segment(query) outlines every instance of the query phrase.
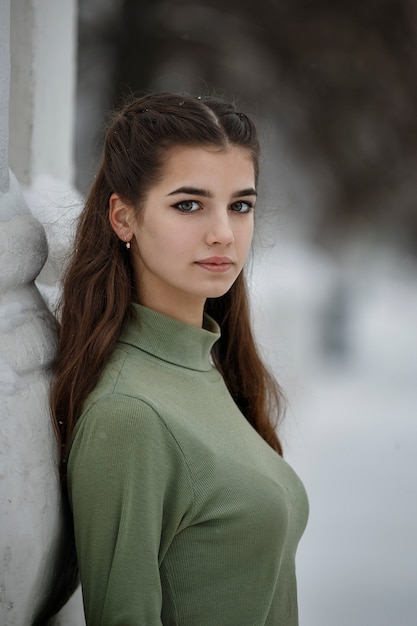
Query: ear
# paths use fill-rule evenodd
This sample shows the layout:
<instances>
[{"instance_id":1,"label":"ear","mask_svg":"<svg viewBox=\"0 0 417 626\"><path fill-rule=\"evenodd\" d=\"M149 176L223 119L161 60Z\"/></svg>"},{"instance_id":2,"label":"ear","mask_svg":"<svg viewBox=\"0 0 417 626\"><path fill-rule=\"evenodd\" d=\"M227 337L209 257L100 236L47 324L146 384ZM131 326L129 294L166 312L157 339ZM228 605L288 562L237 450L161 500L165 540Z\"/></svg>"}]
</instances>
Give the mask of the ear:
<instances>
[{"instance_id":1,"label":"ear","mask_svg":"<svg viewBox=\"0 0 417 626\"><path fill-rule=\"evenodd\" d=\"M117 235L122 241L129 242L133 235L131 226L133 215L132 208L121 199L117 193L113 193L109 200L109 219L111 227Z\"/></svg>"}]
</instances>

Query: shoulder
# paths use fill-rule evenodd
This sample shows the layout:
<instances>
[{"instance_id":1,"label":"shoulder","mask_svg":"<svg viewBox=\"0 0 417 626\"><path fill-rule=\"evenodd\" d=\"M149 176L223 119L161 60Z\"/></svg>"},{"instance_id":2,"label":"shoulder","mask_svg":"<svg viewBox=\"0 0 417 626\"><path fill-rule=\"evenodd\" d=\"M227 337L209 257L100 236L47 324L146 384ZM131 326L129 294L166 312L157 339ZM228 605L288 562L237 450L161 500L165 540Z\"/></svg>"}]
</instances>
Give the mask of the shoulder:
<instances>
[{"instance_id":1,"label":"shoulder","mask_svg":"<svg viewBox=\"0 0 417 626\"><path fill-rule=\"evenodd\" d=\"M90 444L96 440L102 441L111 440L113 446L121 445L126 449L132 446L137 447L156 437L160 440L162 438L172 439L164 421L154 407L143 398L115 392L106 393L102 391L89 399L87 404L77 423L72 440L71 449L87 436Z\"/></svg>"},{"instance_id":2,"label":"shoulder","mask_svg":"<svg viewBox=\"0 0 417 626\"><path fill-rule=\"evenodd\" d=\"M120 476L122 482L131 477L156 476L158 481L168 484L185 481L192 491L189 467L181 446L154 408L142 399L113 393L100 396L83 414L77 424L71 443L68 460L68 475L71 483L78 475L84 484L86 475L95 475L100 482L105 475Z\"/></svg>"}]
</instances>

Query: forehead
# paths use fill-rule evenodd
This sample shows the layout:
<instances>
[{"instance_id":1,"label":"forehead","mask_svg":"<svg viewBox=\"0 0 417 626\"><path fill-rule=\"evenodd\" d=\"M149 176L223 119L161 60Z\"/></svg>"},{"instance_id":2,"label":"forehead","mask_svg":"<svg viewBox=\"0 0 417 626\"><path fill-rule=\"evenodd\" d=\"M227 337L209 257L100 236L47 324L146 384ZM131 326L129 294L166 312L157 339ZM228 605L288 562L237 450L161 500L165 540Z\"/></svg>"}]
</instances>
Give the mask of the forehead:
<instances>
[{"instance_id":1,"label":"forehead","mask_svg":"<svg viewBox=\"0 0 417 626\"><path fill-rule=\"evenodd\" d=\"M249 150L241 147L231 146L225 149L214 146L177 146L166 153L161 177L159 185L168 186L179 183L184 185L191 184L201 186L212 184L230 185L235 188L255 187L255 169L252 156Z\"/></svg>"}]
</instances>

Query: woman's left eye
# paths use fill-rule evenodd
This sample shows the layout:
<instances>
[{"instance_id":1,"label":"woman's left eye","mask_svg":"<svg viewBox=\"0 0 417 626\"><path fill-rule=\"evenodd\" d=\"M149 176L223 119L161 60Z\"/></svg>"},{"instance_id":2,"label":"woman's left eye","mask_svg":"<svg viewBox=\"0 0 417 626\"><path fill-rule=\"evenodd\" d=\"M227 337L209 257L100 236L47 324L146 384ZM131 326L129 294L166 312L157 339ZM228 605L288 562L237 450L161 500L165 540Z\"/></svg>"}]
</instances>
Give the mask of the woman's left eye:
<instances>
[{"instance_id":1,"label":"woman's left eye","mask_svg":"<svg viewBox=\"0 0 417 626\"><path fill-rule=\"evenodd\" d=\"M180 202L173 205L174 207L184 213L191 213L197 211L200 207L199 203L195 201L191 200L186 200L181 202Z\"/></svg>"},{"instance_id":2,"label":"woman's left eye","mask_svg":"<svg viewBox=\"0 0 417 626\"><path fill-rule=\"evenodd\" d=\"M248 213L252 210L253 206L253 204L249 202L245 201L237 201L231 205L230 209L239 213Z\"/></svg>"}]
</instances>

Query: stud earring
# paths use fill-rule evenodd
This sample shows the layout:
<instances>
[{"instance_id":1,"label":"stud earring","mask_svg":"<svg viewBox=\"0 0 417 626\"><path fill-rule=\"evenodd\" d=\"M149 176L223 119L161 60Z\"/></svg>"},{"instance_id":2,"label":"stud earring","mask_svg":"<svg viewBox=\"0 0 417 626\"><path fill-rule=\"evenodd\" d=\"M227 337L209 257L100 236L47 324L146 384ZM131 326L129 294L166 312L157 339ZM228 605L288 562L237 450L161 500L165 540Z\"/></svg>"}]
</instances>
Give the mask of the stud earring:
<instances>
[{"instance_id":1,"label":"stud earring","mask_svg":"<svg viewBox=\"0 0 417 626\"><path fill-rule=\"evenodd\" d=\"M129 241L126 241L126 245L125 243L127 249L129 250L131 247L131 245Z\"/></svg>"}]
</instances>

